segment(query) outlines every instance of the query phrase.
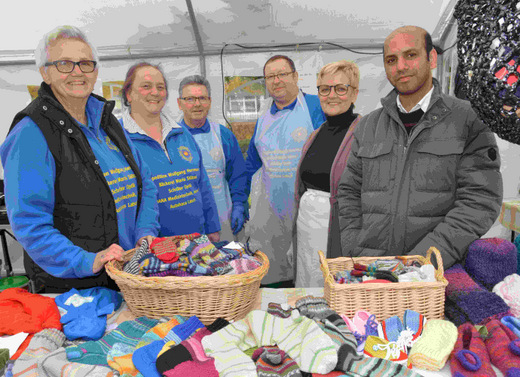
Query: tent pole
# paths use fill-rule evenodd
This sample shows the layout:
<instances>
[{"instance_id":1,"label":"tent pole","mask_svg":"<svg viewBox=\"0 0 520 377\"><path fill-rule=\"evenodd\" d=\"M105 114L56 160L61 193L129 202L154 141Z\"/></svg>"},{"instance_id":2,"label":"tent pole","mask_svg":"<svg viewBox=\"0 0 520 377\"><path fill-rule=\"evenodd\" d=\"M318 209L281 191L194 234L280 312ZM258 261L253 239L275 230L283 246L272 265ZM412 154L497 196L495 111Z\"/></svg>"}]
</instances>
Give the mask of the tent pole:
<instances>
[{"instance_id":1,"label":"tent pole","mask_svg":"<svg viewBox=\"0 0 520 377\"><path fill-rule=\"evenodd\" d=\"M204 49L197 22L194 12L192 2L191 0L186 0L186 4L188 9L189 14L196 42L199 53L199 59L200 63L201 75L205 77L206 75L206 65L205 58Z\"/></svg>"}]
</instances>

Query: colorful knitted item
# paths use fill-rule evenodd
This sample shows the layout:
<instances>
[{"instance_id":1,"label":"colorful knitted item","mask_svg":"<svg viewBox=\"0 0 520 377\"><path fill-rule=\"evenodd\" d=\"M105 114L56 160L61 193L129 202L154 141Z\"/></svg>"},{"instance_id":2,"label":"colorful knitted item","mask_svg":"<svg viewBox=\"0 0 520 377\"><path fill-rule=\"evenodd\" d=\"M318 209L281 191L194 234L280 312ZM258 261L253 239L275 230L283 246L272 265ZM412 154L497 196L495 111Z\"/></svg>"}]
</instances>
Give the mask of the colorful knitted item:
<instances>
[{"instance_id":1,"label":"colorful knitted item","mask_svg":"<svg viewBox=\"0 0 520 377\"><path fill-rule=\"evenodd\" d=\"M294 360L287 356L285 352L281 350L276 346L268 346L259 348L253 353L252 360L255 361L258 377L274 377L278 376L289 377L301 377L301 373L298 366Z\"/></svg>"},{"instance_id":2,"label":"colorful knitted item","mask_svg":"<svg viewBox=\"0 0 520 377\"><path fill-rule=\"evenodd\" d=\"M215 271L217 275L224 275L233 272L233 268L230 263L227 259L224 259L215 261L209 263L209 267Z\"/></svg>"},{"instance_id":3,"label":"colorful knitted item","mask_svg":"<svg viewBox=\"0 0 520 377\"><path fill-rule=\"evenodd\" d=\"M177 261L179 257L183 252L186 247L190 244L190 240L193 240L201 235L198 233L191 233L193 234L175 236L159 238L155 238L150 246L151 252L157 256L162 262L167 263L172 263Z\"/></svg>"},{"instance_id":4,"label":"colorful knitted item","mask_svg":"<svg viewBox=\"0 0 520 377\"><path fill-rule=\"evenodd\" d=\"M492 364L496 366L506 377L516 377L520 376L520 339L506 326L497 320L493 319L485 324L489 336L484 341L488 351Z\"/></svg>"},{"instance_id":5,"label":"colorful knitted item","mask_svg":"<svg viewBox=\"0 0 520 377\"><path fill-rule=\"evenodd\" d=\"M291 314L294 309L287 304L281 304L270 302L268 306L267 312L271 314L272 315L282 318L288 318L292 315Z\"/></svg>"},{"instance_id":6,"label":"colorful knitted item","mask_svg":"<svg viewBox=\"0 0 520 377\"><path fill-rule=\"evenodd\" d=\"M137 248L132 257L131 260L126 263L123 268L123 271L132 274L139 274L139 262L141 258L149 252L149 248L148 241L144 238L139 248Z\"/></svg>"},{"instance_id":7,"label":"colorful knitted item","mask_svg":"<svg viewBox=\"0 0 520 377\"><path fill-rule=\"evenodd\" d=\"M520 275L520 235L517 235L514 241L514 243L516 247L518 252L517 254L518 262L517 267L517 271L516 273Z\"/></svg>"},{"instance_id":8,"label":"colorful knitted item","mask_svg":"<svg viewBox=\"0 0 520 377\"><path fill-rule=\"evenodd\" d=\"M146 254L140 261L140 271L142 271L142 275L147 276L164 272L177 270L186 272L191 276L213 275L214 271L209 268L203 267L193 261L192 258L184 254L180 256L176 262L172 263L165 263L163 262L153 254Z\"/></svg>"},{"instance_id":9,"label":"colorful knitted item","mask_svg":"<svg viewBox=\"0 0 520 377\"><path fill-rule=\"evenodd\" d=\"M254 270L261 266L261 263L255 258L247 255L241 258L232 260L228 262L232 269L230 272L232 274L241 274L253 271Z\"/></svg>"},{"instance_id":10,"label":"colorful knitted item","mask_svg":"<svg viewBox=\"0 0 520 377\"><path fill-rule=\"evenodd\" d=\"M511 314L509 308L502 298L495 294L484 289L475 283L460 264L456 264L445 271L444 275L449 283L446 289L446 299L445 314L447 318L458 326L469 321L474 324L479 324L484 322L490 318L500 319L504 316Z\"/></svg>"},{"instance_id":11,"label":"colorful knitted item","mask_svg":"<svg viewBox=\"0 0 520 377\"><path fill-rule=\"evenodd\" d=\"M385 271L389 271L394 273L398 275L404 272L405 267L402 262L396 259L390 259L388 260L377 260L371 263L369 266L375 270Z\"/></svg>"},{"instance_id":12,"label":"colorful knitted item","mask_svg":"<svg viewBox=\"0 0 520 377\"><path fill-rule=\"evenodd\" d=\"M435 371L437 371L443 368L457 340L458 333L457 328L454 324L446 320L432 319L427 322L422 335L413 345L408 356L408 361L415 367Z\"/></svg>"},{"instance_id":13,"label":"colorful knitted item","mask_svg":"<svg viewBox=\"0 0 520 377\"><path fill-rule=\"evenodd\" d=\"M301 298L296 301L295 306L299 310L301 315L305 316L311 319L322 320L332 315L337 315L337 313L329 307L328 303L325 298L321 297L315 297L310 295Z\"/></svg>"},{"instance_id":14,"label":"colorful knitted item","mask_svg":"<svg viewBox=\"0 0 520 377\"><path fill-rule=\"evenodd\" d=\"M61 322L63 325L63 330L68 340L73 340L81 338L87 340L97 340L102 337L106 329L107 315L112 313L120 307L122 303L122 296L117 292L108 288L102 287L95 287L81 290L78 290L74 288L67 292L57 296L55 300L61 315Z\"/></svg>"},{"instance_id":15,"label":"colorful knitted item","mask_svg":"<svg viewBox=\"0 0 520 377\"><path fill-rule=\"evenodd\" d=\"M275 344L289 355L300 367L300 371L312 373L327 373L333 370L337 363L336 345L318 326L314 321L302 316L297 316L295 311L290 318L280 318L259 310L253 310L247 314L244 319L237 321L214 333L203 338L202 343L205 353L209 356L215 358L215 366L221 376L233 376L248 377L256 376L256 368L254 362L243 352L251 347L271 345Z\"/></svg>"},{"instance_id":16,"label":"colorful knitted item","mask_svg":"<svg viewBox=\"0 0 520 377\"><path fill-rule=\"evenodd\" d=\"M0 348L0 370L4 368L10 357L9 350L8 348Z\"/></svg>"},{"instance_id":17,"label":"colorful knitted item","mask_svg":"<svg viewBox=\"0 0 520 377\"><path fill-rule=\"evenodd\" d=\"M515 317L511 316L506 316L501 319L501 322L509 328L516 336L520 338L520 318Z\"/></svg>"},{"instance_id":18,"label":"colorful knitted item","mask_svg":"<svg viewBox=\"0 0 520 377\"><path fill-rule=\"evenodd\" d=\"M490 358L484 342L476 328L470 323L466 323L458 327L458 337L453 350L450 356L450 369L453 377L496 377L496 374L492 368Z\"/></svg>"},{"instance_id":19,"label":"colorful knitted item","mask_svg":"<svg viewBox=\"0 0 520 377\"><path fill-rule=\"evenodd\" d=\"M65 348L62 347L40 358L37 364L37 374L34 376L59 377L114 377L114 372L109 366L90 365L74 362L70 362L67 357Z\"/></svg>"},{"instance_id":20,"label":"colorful knitted item","mask_svg":"<svg viewBox=\"0 0 520 377\"><path fill-rule=\"evenodd\" d=\"M510 308L512 315L516 317L520 317L520 275L515 273L505 277L503 281L500 282L494 286L492 291L502 298L504 301Z\"/></svg>"},{"instance_id":21,"label":"colorful knitted item","mask_svg":"<svg viewBox=\"0 0 520 377\"><path fill-rule=\"evenodd\" d=\"M64 333L57 329L45 329L35 334L28 346L15 362L12 371L12 373L18 377L25 377L34 376L39 359L59 348L62 346L65 339Z\"/></svg>"},{"instance_id":22,"label":"colorful knitted item","mask_svg":"<svg viewBox=\"0 0 520 377\"><path fill-rule=\"evenodd\" d=\"M91 365L103 365L108 366L107 359L107 355L114 344L121 343L135 347L141 338L145 333L159 322L157 319L150 319L146 317L140 317L135 320L123 322L114 330L106 334L98 341L88 341L76 346L71 346L66 348L67 356L68 360Z\"/></svg>"},{"instance_id":23,"label":"colorful knitted item","mask_svg":"<svg viewBox=\"0 0 520 377\"><path fill-rule=\"evenodd\" d=\"M479 239L470 244L468 248L468 252L466 256L464 268L473 279L473 280L490 291L493 287L507 276L517 272L518 254L516 246L511 242L507 240L499 238L487 238L485 239Z\"/></svg>"}]
</instances>

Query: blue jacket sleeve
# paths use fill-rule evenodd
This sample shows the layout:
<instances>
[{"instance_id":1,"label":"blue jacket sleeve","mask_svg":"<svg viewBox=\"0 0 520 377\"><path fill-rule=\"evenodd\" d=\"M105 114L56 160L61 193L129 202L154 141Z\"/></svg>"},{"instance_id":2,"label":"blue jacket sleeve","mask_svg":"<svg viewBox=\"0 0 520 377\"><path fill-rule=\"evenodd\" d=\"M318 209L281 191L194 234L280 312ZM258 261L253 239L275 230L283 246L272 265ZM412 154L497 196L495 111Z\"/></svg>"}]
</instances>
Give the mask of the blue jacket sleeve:
<instances>
[{"instance_id":1,"label":"blue jacket sleeve","mask_svg":"<svg viewBox=\"0 0 520 377\"><path fill-rule=\"evenodd\" d=\"M37 264L48 273L54 276L64 278L81 278L95 275L92 270L96 254L87 251L75 245L55 228L53 216L55 201L54 183L55 179L55 162L44 137L37 125L30 118L24 117L8 136L0 148L0 155L4 170L4 185L6 205L11 226L16 237L23 247Z\"/></svg>"},{"instance_id":2,"label":"blue jacket sleeve","mask_svg":"<svg viewBox=\"0 0 520 377\"><path fill-rule=\"evenodd\" d=\"M246 192L249 197L251 186L252 177L256 172L262 165L262 161L258 152L256 146L254 142L258 126L258 119L255 125L254 132L250 141L247 153L246 162L247 181L246 182Z\"/></svg>"},{"instance_id":3,"label":"blue jacket sleeve","mask_svg":"<svg viewBox=\"0 0 520 377\"><path fill-rule=\"evenodd\" d=\"M304 98L308 107L312 123L315 130L319 128L326 120L326 117L321 107L321 104L318 96L304 93Z\"/></svg>"},{"instance_id":4,"label":"blue jacket sleeve","mask_svg":"<svg viewBox=\"0 0 520 377\"><path fill-rule=\"evenodd\" d=\"M226 162L226 179L228 183L232 202L235 203L245 203L248 198L248 191L246 186L247 182L247 173L244 159L237 140L232 131L222 125L220 127L221 131L222 145Z\"/></svg>"},{"instance_id":5,"label":"blue jacket sleeve","mask_svg":"<svg viewBox=\"0 0 520 377\"><path fill-rule=\"evenodd\" d=\"M131 140L127 131L123 128L128 142L141 173L142 179L142 197L139 210L137 217L135 229L136 233L136 241L143 237L148 235L155 236L159 234L160 227L159 218L159 212L157 200L157 188L151 177L151 171L150 169L143 159L140 153Z\"/></svg>"},{"instance_id":6,"label":"blue jacket sleeve","mask_svg":"<svg viewBox=\"0 0 520 377\"><path fill-rule=\"evenodd\" d=\"M206 234L209 234L217 232L221 230L220 221L218 214L218 211L210 181L206 171L204 167L201 152L199 147L195 140L193 142L199 155L199 171L200 169L199 188L203 203L203 208L205 220L205 230Z\"/></svg>"}]
</instances>

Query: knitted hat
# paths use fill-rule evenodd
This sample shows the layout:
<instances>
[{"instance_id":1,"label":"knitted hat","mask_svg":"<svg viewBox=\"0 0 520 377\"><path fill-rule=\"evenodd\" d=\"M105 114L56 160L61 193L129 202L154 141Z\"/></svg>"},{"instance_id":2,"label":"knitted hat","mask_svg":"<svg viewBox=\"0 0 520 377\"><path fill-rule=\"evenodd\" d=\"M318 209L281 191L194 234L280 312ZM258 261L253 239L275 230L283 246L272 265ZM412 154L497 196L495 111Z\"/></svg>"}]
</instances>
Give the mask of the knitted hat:
<instances>
[{"instance_id":1,"label":"knitted hat","mask_svg":"<svg viewBox=\"0 0 520 377\"><path fill-rule=\"evenodd\" d=\"M497 377L491 365L491 362L484 342L476 328L470 323L466 323L458 327L458 336L457 341L451 355L450 362L450 369L453 377Z\"/></svg>"},{"instance_id":2,"label":"knitted hat","mask_svg":"<svg viewBox=\"0 0 520 377\"><path fill-rule=\"evenodd\" d=\"M421 337L414 344L411 349L408 357L409 363L416 367L433 371L437 371L443 368L449 356L452 351L457 340L458 333L457 328L454 324L446 320L432 319L427 322L425 326Z\"/></svg>"},{"instance_id":3,"label":"knitted hat","mask_svg":"<svg viewBox=\"0 0 520 377\"><path fill-rule=\"evenodd\" d=\"M517 272L518 254L516 246L511 242L507 240L499 238L487 238L485 239L479 239L470 244L465 262L465 269L474 280L489 290L490 290L507 276Z\"/></svg>"},{"instance_id":4,"label":"knitted hat","mask_svg":"<svg viewBox=\"0 0 520 377\"><path fill-rule=\"evenodd\" d=\"M516 317L520 317L520 275L514 273L504 278L504 280L495 285L492 291L502 298L509 307L510 307L512 315Z\"/></svg>"},{"instance_id":5,"label":"knitted hat","mask_svg":"<svg viewBox=\"0 0 520 377\"><path fill-rule=\"evenodd\" d=\"M520 339L506 326L497 320L494 319L485 324L488 331L489 337L484 340L489 353L491 362L507 377L516 377L520 376Z\"/></svg>"},{"instance_id":6,"label":"knitted hat","mask_svg":"<svg viewBox=\"0 0 520 377\"><path fill-rule=\"evenodd\" d=\"M510 310L506 303L497 295L484 289L475 283L460 264L456 264L445 271L444 277L450 282L446 288L445 314L447 318L453 322L458 326L469 321L475 324L483 323L490 318L494 318L499 319L506 315L510 315Z\"/></svg>"}]
</instances>

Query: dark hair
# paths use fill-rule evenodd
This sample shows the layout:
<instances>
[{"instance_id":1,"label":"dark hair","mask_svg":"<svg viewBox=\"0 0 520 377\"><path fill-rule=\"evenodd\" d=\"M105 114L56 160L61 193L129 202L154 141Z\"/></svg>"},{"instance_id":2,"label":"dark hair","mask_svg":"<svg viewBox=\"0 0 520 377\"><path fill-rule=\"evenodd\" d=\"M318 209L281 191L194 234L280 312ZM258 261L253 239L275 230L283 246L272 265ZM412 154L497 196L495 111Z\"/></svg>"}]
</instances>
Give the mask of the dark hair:
<instances>
[{"instance_id":1,"label":"dark hair","mask_svg":"<svg viewBox=\"0 0 520 377\"><path fill-rule=\"evenodd\" d=\"M287 56L283 55L276 55L268 59L264 65L263 70L263 74L265 77L265 67L266 67L268 63L273 62L273 61L283 59L287 61L290 66L291 70L294 72L296 72L294 61Z\"/></svg>"},{"instance_id":2,"label":"dark hair","mask_svg":"<svg viewBox=\"0 0 520 377\"><path fill-rule=\"evenodd\" d=\"M168 98L168 86L166 78L162 69L160 65L156 65L146 62L141 62L133 65L128 69L124 83L121 92L122 103L129 108L130 104L127 99L127 94L130 90L135 79L135 76L138 69L148 66L157 69L162 75L165 82L166 94L166 98Z\"/></svg>"}]
</instances>

